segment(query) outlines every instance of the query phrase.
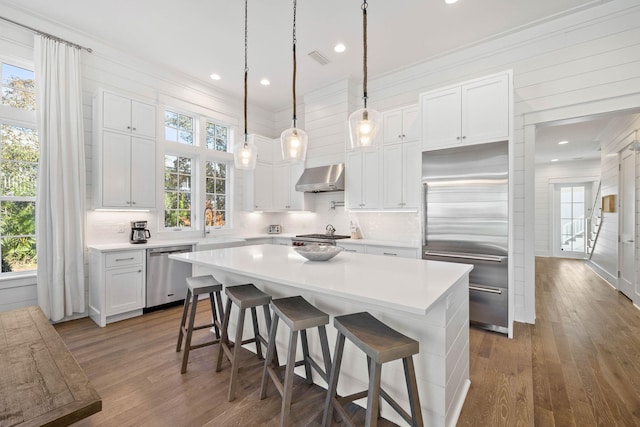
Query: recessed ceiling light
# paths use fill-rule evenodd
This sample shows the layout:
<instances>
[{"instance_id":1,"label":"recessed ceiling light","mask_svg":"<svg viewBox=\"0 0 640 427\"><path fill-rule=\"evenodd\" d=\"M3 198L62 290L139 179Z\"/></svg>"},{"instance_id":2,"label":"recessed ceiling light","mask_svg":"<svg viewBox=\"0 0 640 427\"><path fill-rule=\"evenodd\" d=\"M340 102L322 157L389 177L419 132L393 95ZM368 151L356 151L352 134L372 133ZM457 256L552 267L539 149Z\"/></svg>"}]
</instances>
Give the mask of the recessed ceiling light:
<instances>
[{"instance_id":1,"label":"recessed ceiling light","mask_svg":"<svg viewBox=\"0 0 640 427\"><path fill-rule=\"evenodd\" d=\"M218 74L214 73L210 75L210 78L213 80L220 80L221 78L222 77Z\"/></svg>"},{"instance_id":2,"label":"recessed ceiling light","mask_svg":"<svg viewBox=\"0 0 640 427\"><path fill-rule=\"evenodd\" d=\"M260 80L260 84L264 86L266 86L270 85L270 81L266 78L264 78Z\"/></svg>"},{"instance_id":3,"label":"recessed ceiling light","mask_svg":"<svg viewBox=\"0 0 640 427\"><path fill-rule=\"evenodd\" d=\"M338 53L341 53L345 51L346 50L346 46L344 44L340 43L339 43L334 46L334 51Z\"/></svg>"},{"instance_id":4,"label":"recessed ceiling light","mask_svg":"<svg viewBox=\"0 0 640 427\"><path fill-rule=\"evenodd\" d=\"M560 160L556 158L557 159L551 159L551 162L556 162Z\"/></svg>"},{"instance_id":5,"label":"recessed ceiling light","mask_svg":"<svg viewBox=\"0 0 640 427\"><path fill-rule=\"evenodd\" d=\"M445 3L448 4L453 4L457 2L459 0L445 0Z\"/></svg>"},{"instance_id":6,"label":"recessed ceiling light","mask_svg":"<svg viewBox=\"0 0 640 427\"><path fill-rule=\"evenodd\" d=\"M562 140L564 141L560 141L559 140L558 145L562 145L567 144L570 142L566 140Z\"/></svg>"}]
</instances>

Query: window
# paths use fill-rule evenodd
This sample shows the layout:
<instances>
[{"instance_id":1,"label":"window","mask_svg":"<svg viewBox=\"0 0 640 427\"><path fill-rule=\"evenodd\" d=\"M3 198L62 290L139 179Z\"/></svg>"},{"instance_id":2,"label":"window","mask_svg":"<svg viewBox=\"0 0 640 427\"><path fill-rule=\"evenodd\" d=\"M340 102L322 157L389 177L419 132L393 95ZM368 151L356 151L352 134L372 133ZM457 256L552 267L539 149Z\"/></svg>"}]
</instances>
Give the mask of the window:
<instances>
[{"instance_id":1,"label":"window","mask_svg":"<svg viewBox=\"0 0 640 427\"><path fill-rule=\"evenodd\" d=\"M560 187L560 227L561 251L570 252L585 252L585 185L568 185Z\"/></svg>"},{"instance_id":2,"label":"window","mask_svg":"<svg viewBox=\"0 0 640 427\"><path fill-rule=\"evenodd\" d=\"M2 63L0 68L2 92L1 104L14 108L29 110L35 110L35 85L34 72L30 70L6 63Z\"/></svg>"},{"instance_id":3,"label":"window","mask_svg":"<svg viewBox=\"0 0 640 427\"><path fill-rule=\"evenodd\" d=\"M175 230L188 228L194 230L206 227L225 228L230 227L231 209L232 205L231 196L233 155L230 151L233 139L233 130L231 126L204 115L204 110L183 103L181 106L166 108L164 112L164 152L165 156L164 177L164 229ZM192 113L192 108L201 113Z\"/></svg>"},{"instance_id":4,"label":"window","mask_svg":"<svg viewBox=\"0 0 640 427\"><path fill-rule=\"evenodd\" d=\"M25 68L6 63L0 62L0 77L2 93L0 112L0 245L1 273L24 272L36 269L35 209L37 172L39 153L39 147L35 123L35 115L34 72Z\"/></svg>"},{"instance_id":5,"label":"window","mask_svg":"<svg viewBox=\"0 0 640 427\"><path fill-rule=\"evenodd\" d=\"M164 223L166 228L176 228L191 227L192 195L192 159L175 155L165 155L165 185L164 198L165 202Z\"/></svg>"},{"instance_id":6,"label":"window","mask_svg":"<svg viewBox=\"0 0 640 427\"><path fill-rule=\"evenodd\" d=\"M205 206L205 226L225 227L227 214L227 181L226 176L227 164L218 162L206 161L206 183Z\"/></svg>"},{"instance_id":7,"label":"window","mask_svg":"<svg viewBox=\"0 0 640 427\"><path fill-rule=\"evenodd\" d=\"M165 111L165 140L184 144L193 145L194 139L194 118L189 116L170 111Z\"/></svg>"},{"instance_id":8,"label":"window","mask_svg":"<svg viewBox=\"0 0 640 427\"><path fill-rule=\"evenodd\" d=\"M229 133L229 129L225 126L208 122L206 124L206 140L207 148L211 150L226 152L229 151L228 137Z\"/></svg>"}]
</instances>

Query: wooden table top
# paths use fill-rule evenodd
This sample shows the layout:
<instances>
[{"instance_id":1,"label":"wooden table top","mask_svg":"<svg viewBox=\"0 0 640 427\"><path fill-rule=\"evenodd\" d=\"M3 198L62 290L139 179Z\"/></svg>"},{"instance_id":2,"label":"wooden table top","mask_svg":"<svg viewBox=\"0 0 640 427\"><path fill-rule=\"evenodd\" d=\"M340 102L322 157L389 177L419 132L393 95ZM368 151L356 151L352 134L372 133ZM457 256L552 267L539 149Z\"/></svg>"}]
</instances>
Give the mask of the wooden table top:
<instances>
[{"instance_id":1,"label":"wooden table top","mask_svg":"<svg viewBox=\"0 0 640 427\"><path fill-rule=\"evenodd\" d=\"M100 411L102 407L101 398L89 382L88 378L67 348L58 334L48 321L39 307L29 307L0 313L0 426L66 426Z\"/></svg>"}]
</instances>

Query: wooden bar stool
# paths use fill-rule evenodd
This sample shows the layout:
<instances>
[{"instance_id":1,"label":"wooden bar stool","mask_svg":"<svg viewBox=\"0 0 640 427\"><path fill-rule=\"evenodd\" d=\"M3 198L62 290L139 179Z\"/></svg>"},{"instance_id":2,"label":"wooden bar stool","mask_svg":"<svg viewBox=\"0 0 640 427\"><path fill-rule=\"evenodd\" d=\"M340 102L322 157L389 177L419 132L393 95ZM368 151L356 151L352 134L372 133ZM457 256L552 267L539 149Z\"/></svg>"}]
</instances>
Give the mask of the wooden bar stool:
<instances>
[{"instance_id":1,"label":"wooden bar stool","mask_svg":"<svg viewBox=\"0 0 640 427\"><path fill-rule=\"evenodd\" d=\"M325 325L329 323L329 316L309 303L302 296L295 296L273 300L270 305L274 313L269 335L269 342L262 375L260 394L260 400L265 399L267 392L267 374L269 374L282 398L280 426L288 425L292 396L294 369L297 366L305 365L306 383L313 384L311 368L315 369L327 383L331 365L329 349ZM274 355L276 345L275 340L279 318L290 328L287 362L285 369L284 383L281 383L274 367L271 363ZM324 368L320 367L309 355L307 336L307 329L318 327L324 363ZM303 359L296 362L297 340L299 331L302 338Z\"/></svg>"},{"instance_id":2,"label":"wooden bar stool","mask_svg":"<svg viewBox=\"0 0 640 427\"><path fill-rule=\"evenodd\" d=\"M256 354L259 359L263 359L261 345L267 346L268 342L259 332L256 307L262 306L267 329L270 329L271 323L271 317L269 309L269 304L271 300L271 296L259 290L252 284L225 287L225 292L227 296L227 301L225 311L226 315L222 327L222 334L220 347L217 361L216 372L220 371L224 354L231 363L231 375L228 393L228 401L233 401L235 398L235 392L240 359L240 349L244 344L255 343L256 347ZM228 331L229 319L231 315L231 307L232 303L238 307L239 311L237 320L235 341L230 343L228 337ZM243 341L242 339L246 309L251 309L253 325L254 337ZM233 346L233 352L230 350Z\"/></svg>"},{"instance_id":3,"label":"wooden bar stool","mask_svg":"<svg viewBox=\"0 0 640 427\"><path fill-rule=\"evenodd\" d=\"M366 420L365 426L376 426L379 415L379 401L380 397L384 398L405 420L413 426L423 426L422 414L420 405L412 355L419 353L419 342L403 335L381 322L370 314L365 312L334 317L334 325L338 332L334 357L327 394L322 422L324 426L330 426L334 408L338 411L342 419L349 425L354 425L341 403L348 402L367 397ZM368 390L340 398L336 393L345 340L345 336L366 354L369 371L369 386ZM380 387L382 363L402 358L410 405L411 415L407 412Z\"/></svg>"},{"instance_id":4,"label":"wooden bar stool","mask_svg":"<svg viewBox=\"0 0 640 427\"><path fill-rule=\"evenodd\" d=\"M186 278L187 288L176 351L180 352L182 344L183 338L186 334L185 349L183 355L181 370L182 375L186 372L190 350L212 345L220 342L220 324L217 313L218 310L220 314L220 319L224 318L221 295L222 285L211 275ZM212 314L212 323L194 326L198 297L202 294L209 294ZM215 331L216 339L200 344L192 346L191 343L193 331L213 327ZM190 302L191 308L188 324L185 325ZM214 298L214 294L217 301L217 310Z\"/></svg>"}]
</instances>

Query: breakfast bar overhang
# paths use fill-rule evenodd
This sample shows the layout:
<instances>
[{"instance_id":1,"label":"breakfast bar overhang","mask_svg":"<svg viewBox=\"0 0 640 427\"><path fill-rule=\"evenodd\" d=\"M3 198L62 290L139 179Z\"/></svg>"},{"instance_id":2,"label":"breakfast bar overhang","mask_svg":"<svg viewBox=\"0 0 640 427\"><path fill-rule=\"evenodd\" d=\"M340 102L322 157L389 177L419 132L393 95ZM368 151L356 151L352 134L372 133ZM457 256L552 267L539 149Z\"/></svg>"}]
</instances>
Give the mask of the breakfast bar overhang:
<instances>
[{"instance_id":1,"label":"breakfast bar overhang","mask_svg":"<svg viewBox=\"0 0 640 427\"><path fill-rule=\"evenodd\" d=\"M469 375L469 321L468 280L470 265L344 252L326 262L311 262L296 253L293 247L274 245L247 246L171 255L173 259L193 264L193 275L211 274L225 286L252 283L275 298L300 295L318 308L333 316L363 311L367 311L386 324L420 343L420 352L414 358L418 386L425 425L442 426L455 426L470 384ZM366 358L347 344L345 348L338 392L343 395L366 389L367 381ZM408 409L407 395L402 364L396 360L385 366L382 372L382 387ZM311 333L309 337L309 349L312 356L317 358L321 353L318 337ZM404 421L383 402L382 416L403 425ZM278 330L277 347L285 348L286 336ZM330 326L328 332L332 353L336 331ZM326 388L322 379L315 375L314 382ZM233 336L234 325L230 324L230 336Z\"/></svg>"}]
</instances>

